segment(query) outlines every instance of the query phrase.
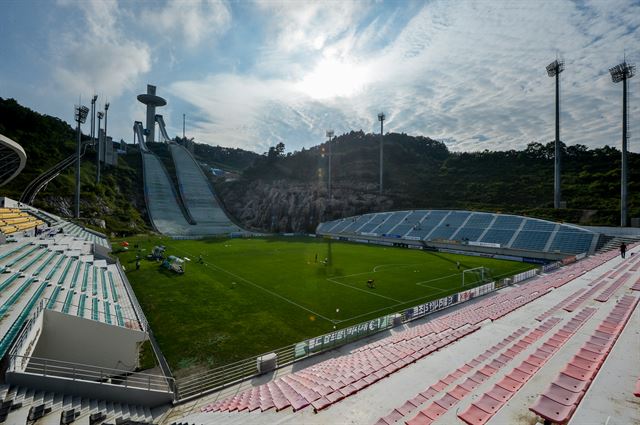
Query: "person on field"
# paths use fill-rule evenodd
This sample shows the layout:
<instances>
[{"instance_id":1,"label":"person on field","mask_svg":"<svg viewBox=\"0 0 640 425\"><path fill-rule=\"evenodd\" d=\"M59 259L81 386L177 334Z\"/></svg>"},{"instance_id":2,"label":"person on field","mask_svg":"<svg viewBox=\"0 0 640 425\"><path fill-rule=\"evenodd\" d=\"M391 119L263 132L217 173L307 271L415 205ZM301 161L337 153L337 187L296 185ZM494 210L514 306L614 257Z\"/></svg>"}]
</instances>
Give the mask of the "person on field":
<instances>
[{"instance_id":1,"label":"person on field","mask_svg":"<svg viewBox=\"0 0 640 425\"><path fill-rule=\"evenodd\" d=\"M622 242L621 246L620 244L620 253L622 258L624 259L626 255L627 247L625 242Z\"/></svg>"}]
</instances>

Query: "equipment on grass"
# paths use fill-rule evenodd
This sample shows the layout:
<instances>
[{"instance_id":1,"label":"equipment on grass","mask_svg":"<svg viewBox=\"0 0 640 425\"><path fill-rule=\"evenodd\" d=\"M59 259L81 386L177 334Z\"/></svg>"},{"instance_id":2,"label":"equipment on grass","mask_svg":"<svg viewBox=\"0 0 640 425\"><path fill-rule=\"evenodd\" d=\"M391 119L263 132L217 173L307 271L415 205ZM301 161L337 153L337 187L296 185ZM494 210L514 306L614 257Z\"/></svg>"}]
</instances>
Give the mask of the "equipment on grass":
<instances>
[{"instance_id":1,"label":"equipment on grass","mask_svg":"<svg viewBox=\"0 0 640 425\"><path fill-rule=\"evenodd\" d=\"M462 277L462 287L480 284L488 282L492 280L492 275L490 269L481 266L475 268L463 270Z\"/></svg>"},{"instance_id":2,"label":"equipment on grass","mask_svg":"<svg viewBox=\"0 0 640 425\"><path fill-rule=\"evenodd\" d=\"M184 274L184 260L178 257L173 256L169 256L168 258L164 260L161 266L178 274Z\"/></svg>"},{"instance_id":3,"label":"equipment on grass","mask_svg":"<svg viewBox=\"0 0 640 425\"><path fill-rule=\"evenodd\" d=\"M146 257L150 260L160 260L164 259L164 253L166 249L165 246L161 245L162 246L155 246L152 251L153 252Z\"/></svg>"}]
</instances>

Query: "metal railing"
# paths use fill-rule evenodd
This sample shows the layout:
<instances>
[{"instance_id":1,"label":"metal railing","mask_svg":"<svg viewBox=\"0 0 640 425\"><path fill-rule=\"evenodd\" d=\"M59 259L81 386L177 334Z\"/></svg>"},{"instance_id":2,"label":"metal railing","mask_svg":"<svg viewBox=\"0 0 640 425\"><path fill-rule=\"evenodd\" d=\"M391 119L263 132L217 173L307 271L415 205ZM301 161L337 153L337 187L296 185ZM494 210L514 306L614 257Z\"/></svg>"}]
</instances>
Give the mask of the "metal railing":
<instances>
[{"instance_id":1,"label":"metal railing","mask_svg":"<svg viewBox=\"0 0 640 425\"><path fill-rule=\"evenodd\" d=\"M176 379L176 401L182 401L193 399L260 374L258 367L258 361L266 353L239 361L185 377ZM277 357L277 369L315 355L320 354L393 327L393 319L397 314L384 315L383 320L387 325L372 330L367 326L366 330L358 334L349 335L341 330L273 350ZM316 346L316 350L310 345L310 341L319 339L328 341ZM341 338L330 337L340 332L344 334Z\"/></svg>"},{"instance_id":2,"label":"metal railing","mask_svg":"<svg viewBox=\"0 0 640 425\"><path fill-rule=\"evenodd\" d=\"M89 365L35 357L29 357L11 354L9 358L9 366L8 371L68 379L74 381L83 381L98 384L113 385L150 391L158 391L172 394L173 378L168 378L164 376Z\"/></svg>"},{"instance_id":3,"label":"metal railing","mask_svg":"<svg viewBox=\"0 0 640 425\"><path fill-rule=\"evenodd\" d=\"M31 334L31 331L44 310L45 302L42 298L27 320L20 333L15 340L12 347L10 351L10 355L15 355L23 349L25 342ZM26 351L30 351L29 346Z\"/></svg>"},{"instance_id":4,"label":"metal railing","mask_svg":"<svg viewBox=\"0 0 640 425\"><path fill-rule=\"evenodd\" d=\"M148 333L150 329L148 322L139 303L129 282L123 269L118 257L116 257L116 263L115 263L117 271L126 293L127 297L130 301L135 315L137 320L141 327L141 330Z\"/></svg>"}]
</instances>

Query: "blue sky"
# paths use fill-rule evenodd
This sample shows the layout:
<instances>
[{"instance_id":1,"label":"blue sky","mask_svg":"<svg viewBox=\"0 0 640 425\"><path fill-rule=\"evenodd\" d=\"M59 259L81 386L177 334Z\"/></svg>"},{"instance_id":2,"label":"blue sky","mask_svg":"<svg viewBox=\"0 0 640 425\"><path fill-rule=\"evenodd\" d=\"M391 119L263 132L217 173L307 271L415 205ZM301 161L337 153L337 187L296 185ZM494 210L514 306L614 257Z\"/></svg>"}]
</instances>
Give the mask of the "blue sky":
<instances>
[{"instance_id":1,"label":"blue sky","mask_svg":"<svg viewBox=\"0 0 640 425\"><path fill-rule=\"evenodd\" d=\"M558 56L566 61L566 70L561 76L562 106L562 141L590 146L621 145L621 84L613 85L607 70L626 56L628 62L640 63L640 1L623 0L565 1L488 0L484 1L284 1L238 2L195 0L154 1L76 0L3 0L0 5L0 97L12 97L31 108L72 122L73 106L81 95L85 104L95 92L100 105L109 100L109 134L132 142L132 121L144 119L144 107L134 99L150 82L169 103L157 112L164 115L170 136L182 134L182 113L187 115L187 135L202 143L243 148L261 153L281 141L289 152L323 142L326 128L340 134L351 130L378 131L377 112L386 112L385 131L422 135L445 141L452 151L521 148L531 141L548 142L554 138L554 80L546 75L545 66ZM640 141L638 76L630 81L630 149L640 152Z\"/></svg>"}]
</instances>

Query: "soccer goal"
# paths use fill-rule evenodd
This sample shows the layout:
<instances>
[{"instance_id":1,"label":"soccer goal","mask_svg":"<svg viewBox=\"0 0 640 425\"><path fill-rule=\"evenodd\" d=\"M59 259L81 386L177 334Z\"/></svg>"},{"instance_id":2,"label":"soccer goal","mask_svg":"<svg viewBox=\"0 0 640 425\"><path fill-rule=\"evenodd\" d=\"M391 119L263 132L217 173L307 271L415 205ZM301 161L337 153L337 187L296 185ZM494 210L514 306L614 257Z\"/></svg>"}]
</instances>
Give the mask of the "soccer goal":
<instances>
[{"instance_id":1,"label":"soccer goal","mask_svg":"<svg viewBox=\"0 0 640 425\"><path fill-rule=\"evenodd\" d=\"M478 285L484 283L491 281L492 277L490 269L482 266L474 268L463 270L462 277L462 287Z\"/></svg>"}]
</instances>

